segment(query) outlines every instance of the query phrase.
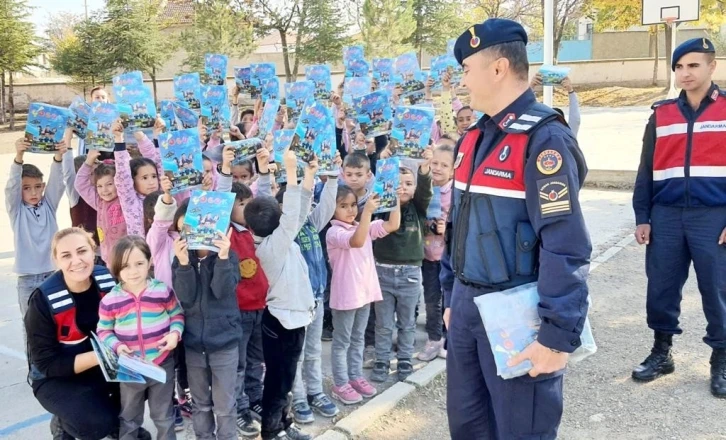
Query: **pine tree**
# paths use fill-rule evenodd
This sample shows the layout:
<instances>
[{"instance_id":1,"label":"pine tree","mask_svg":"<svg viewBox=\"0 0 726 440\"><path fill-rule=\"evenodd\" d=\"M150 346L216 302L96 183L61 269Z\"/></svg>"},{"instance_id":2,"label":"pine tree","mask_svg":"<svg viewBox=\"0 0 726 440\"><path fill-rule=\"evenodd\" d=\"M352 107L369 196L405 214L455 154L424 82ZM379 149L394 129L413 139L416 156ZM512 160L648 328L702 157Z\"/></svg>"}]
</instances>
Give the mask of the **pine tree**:
<instances>
[{"instance_id":1,"label":"pine tree","mask_svg":"<svg viewBox=\"0 0 726 440\"><path fill-rule=\"evenodd\" d=\"M402 2L401 0L365 0L362 10L362 17L361 30L364 42L366 56L371 58L376 57L395 57L405 52L413 50L413 46L408 41L416 29L416 22L413 15L413 6L411 1Z\"/></svg>"},{"instance_id":2,"label":"pine tree","mask_svg":"<svg viewBox=\"0 0 726 440\"><path fill-rule=\"evenodd\" d=\"M445 52L447 40L458 36L464 27L464 23L461 18L459 2L452 0L412 0L412 13L415 24L415 31L404 41L411 45L417 51L420 63L423 52L436 54Z\"/></svg>"},{"instance_id":3,"label":"pine tree","mask_svg":"<svg viewBox=\"0 0 726 440\"><path fill-rule=\"evenodd\" d=\"M343 47L349 45L350 39L345 36L347 29L346 23L339 18L343 15L337 0L304 0L306 15L306 20L298 30L302 35L301 44L296 49L296 55L301 61L312 64L317 64L329 62L333 63L341 60Z\"/></svg>"},{"instance_id":4,"label":"pine tree","mask_svg":"<svg viewBox=\"0 0 726 440\"><path fill-rule=\"evenodd\" d=\"M283 62L287 83L297 80L300 58L297 54L296 49L302 46L303 32L298 31L306 28L307 10L310 0L289 0L282 2L275 0L254 0L253 4L255 33L257 37L263 38L275 33L279 35L283 58Z\"/></svg>"}]
</instances>

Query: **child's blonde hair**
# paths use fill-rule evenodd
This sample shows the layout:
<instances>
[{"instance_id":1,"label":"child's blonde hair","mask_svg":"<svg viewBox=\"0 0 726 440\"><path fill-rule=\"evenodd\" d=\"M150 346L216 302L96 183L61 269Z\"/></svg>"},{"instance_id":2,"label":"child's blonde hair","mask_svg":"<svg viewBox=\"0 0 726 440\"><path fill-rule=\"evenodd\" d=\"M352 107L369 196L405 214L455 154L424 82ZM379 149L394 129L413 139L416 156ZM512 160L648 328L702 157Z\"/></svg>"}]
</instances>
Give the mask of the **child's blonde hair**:
<instances>
[{"instance_id":1,"label":"child's blonde hair","mask_svg":"<svg viewBox=\"0 0 726 440\"><path fill-rule=\"evenodd\" d=\"M95 242L91 233L80 227L71 227L60 230L56 233L53 238L51 244L51 253L54 260L57 256L57 246L60 241L65 238L71 235L77 234L82 236L87 239L89 245L95 253L96 247Z\"/></svg>"}]
</instances>

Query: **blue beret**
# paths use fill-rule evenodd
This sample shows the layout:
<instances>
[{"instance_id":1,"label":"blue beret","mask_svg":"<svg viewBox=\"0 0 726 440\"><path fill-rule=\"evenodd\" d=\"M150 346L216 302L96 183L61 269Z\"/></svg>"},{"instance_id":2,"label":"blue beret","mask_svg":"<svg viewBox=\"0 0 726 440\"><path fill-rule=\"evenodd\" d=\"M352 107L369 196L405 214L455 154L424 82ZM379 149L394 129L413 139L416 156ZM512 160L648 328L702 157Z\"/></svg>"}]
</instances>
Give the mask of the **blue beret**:
<instances>
[{"instance_id":1,"label":"blue beret","mask_svg":"<svg viewBox=\"0 0 726 440\"><path fill-rule=\"evenodd\" d=\"M493 18L485 21L483 23L472 26L460 36L456 40L454 48L454 54L459 64L463 64L463 60L476 53L489 47L500 44L509 42L522 41L526 46L528 39L527 35L522 25L509 19Z\"/></svg>"},{"instance_id":2,"label":"blue beret","mask_svg":"<svg viewBox=\"0 0 726 440\"><path fill-rule=\"evenodd\" d=\"M695 52L698 53L715 53L715 47L709 39L705 38L696 38L685 41L674 50L672 61L672 70L675 71L676 63L686 54Z\"/></svg>"}]
</instances>

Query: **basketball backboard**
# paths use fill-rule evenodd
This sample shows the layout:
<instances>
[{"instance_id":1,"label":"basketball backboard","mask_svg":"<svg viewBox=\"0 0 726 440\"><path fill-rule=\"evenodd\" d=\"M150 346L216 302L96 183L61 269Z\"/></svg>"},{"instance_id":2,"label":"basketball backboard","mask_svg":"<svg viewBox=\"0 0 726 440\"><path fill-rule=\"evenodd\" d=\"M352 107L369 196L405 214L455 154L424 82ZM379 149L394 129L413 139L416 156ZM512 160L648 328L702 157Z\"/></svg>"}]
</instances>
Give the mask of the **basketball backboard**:
<instances>
[{"instance_id":1,"label":"basketball backboard","mask_svg":"<svg viewBox=\"0 0 726 440\"><path fill-rule=\"evenodd\" d=\"M675 22L698 21L700 16L700 0L642 0L643 11L642 12L642 25L649 25L666 23L667 19L671 19Z\"/></svg>"}]
</instances>

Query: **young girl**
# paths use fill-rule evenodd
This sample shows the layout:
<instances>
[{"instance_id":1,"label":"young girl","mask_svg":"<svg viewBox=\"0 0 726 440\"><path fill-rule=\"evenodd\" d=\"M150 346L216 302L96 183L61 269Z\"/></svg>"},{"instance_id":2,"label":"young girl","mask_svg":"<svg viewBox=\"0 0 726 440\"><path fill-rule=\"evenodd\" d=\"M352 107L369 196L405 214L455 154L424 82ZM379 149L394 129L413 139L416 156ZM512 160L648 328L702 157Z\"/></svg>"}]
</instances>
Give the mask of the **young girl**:
<instances>
[{"instance_id":1,"label":"young girl","mask_svg":"<svg viewBox=\"0 0 726 440\"><path fill-rule=\"evenodd\" d=\"M256 181L257 176L255 173L253 162L249 160L247 160L237 163L232 166L232 173L234 182L241 183L249 186Z\"/></svg>"},{"instance_id":2,"label":"young girl","mask_svg":"<svg viewBox=\"0 0 726 440\"><path fill-rule=\"evenodd\" d=\"M424 361L430 361L439 356L446 358L443 337L442 293L439 280L440 262L445 247L444 238L445 226L451 203L451 192L453 180L454 148L446 143L440 143L434 150L431 165L432 182L434 187L438 187L440 192L441 216L435 219L429 219L424 239L424 259L422 265L422 272L424 295L426 307L426 330L428 337L428 341L423 351L418 354L418 359Z\"/></svg>"},{"instance_id":3,"label":"young girl","mask_svg":"<svg viewBox=\"0 0 726 440\"><path fill-rule=\"evenodd\" d=\"M380 204L378 196L370 197L364 207L359 223L354 220L358 214L357 199L352 189L341 185L337 192L335 213L326 237L329 260L332 269L330 306L332 310L333 324L332 363L334 382L332 389L332 396L345 404L353 404L361 401L363 397L371 397L378 392L363 376L362 369L364 342L364 334L370 311L370 303L380 301L382 297L375 266L372 247L372 240L381 238L398 229L400 224L400 207L392 211L387 221L379 220L371 222L371 217Z\"/></svg>"},{"instance_id":4,"label":"young girl","mask_svg":"<svg viewBox=\"0 0 726 440\"><path fill-rule=\"evenodd\" d=\"M97 211L97 229L100 243L101 257L106 264L110 265L111 251L118 240L127 235L127 226L120 199L118 196L115 181L116 170L114 165L103 163L96 165L96 161L100 154L99 150L89 150L85 162L78 171L74 185L79 194L88 205Z\"/></svg>"},{"instance_id":5,"label":"young girl","mask_svg":"<svg viewBox=\"0 0 726 440\"><path fill-rule=\"evenodd\" d=\"M113 248L111 272L119 281L110 293L103 297L100 304L97 334L102 341L119 355L134 355L157 364L167 372L164 384L148 378L145 384L120 383L121 403L119 440L137 440L138 431L143 423L144 403L148 399L151 417L157 429L157 439L176 439L172 401L174 389L174 358L172 352L176 347L184 330L184 316L173 291L163 283L149 277L151 254L148 246L141 236L125 236Z\"/></svg>"}]
</instances>

